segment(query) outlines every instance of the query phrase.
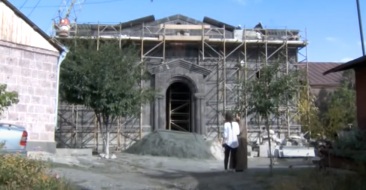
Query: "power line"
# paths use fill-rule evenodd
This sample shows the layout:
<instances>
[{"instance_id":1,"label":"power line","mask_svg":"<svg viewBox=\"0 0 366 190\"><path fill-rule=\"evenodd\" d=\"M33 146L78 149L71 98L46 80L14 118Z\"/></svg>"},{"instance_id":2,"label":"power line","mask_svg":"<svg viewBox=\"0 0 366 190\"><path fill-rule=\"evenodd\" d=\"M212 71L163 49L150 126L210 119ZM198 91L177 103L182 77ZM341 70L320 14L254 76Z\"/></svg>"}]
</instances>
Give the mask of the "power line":
<instances>
[{"instance_id":1,"label":"power line","mask_svg":"<svg viewBox=\"0 0 366 190\"><path fill-rule=\"evenodd\" d=\"M36 9L39 4L41 0L38 0L37 4L36 4L28 15L29 18L33 12L35 9L35 7Z\"/></svg>"},{"instance_id":2,"label":"power line","mask_svg":"<svg viewBox=\"0 0 366 190\"><path fill-rule=\"evenodd\" d=\"M49 24L48 25L48 26L51 25L51 28L49 30L48 28L48 32L49 34L51 30L52 33L52 27L51 23L52 25L53 19L51 19ZM51 18L55 18L57 15L57 14L61 14L58 12L60 12L60 8L57 13L55 13L55 15ZM61 0L61 2L59 6L60 7L62 6L63 2L63 0Z\"/></svg>"},{"instance_id":3,"label":"power line","mask_svg":"<svg viewBox=\"0 0 366 190\"><path fill-rule=\"evenodd\" d=\"M28 1L29 0L25 0L25 2L21 5L19 9L21 10L23 7Z\"/></svg>"},{"instance_id":4,"label":"power line","mask_svg":"<svg viewBox=\"0 0 366 190\"><path fill-rule=\"evenodd\" d=\"M84 5L90 5L101 4L105 4L115 2L120 2L125 0L108 0L108 1L92 2L85 2ZM38 8L52 8L59 7L61 6L53 5L45 5L43 6L38 6ZM32 7L22 7L25 8L34 8Z\"/></svg>"}]
</instances>

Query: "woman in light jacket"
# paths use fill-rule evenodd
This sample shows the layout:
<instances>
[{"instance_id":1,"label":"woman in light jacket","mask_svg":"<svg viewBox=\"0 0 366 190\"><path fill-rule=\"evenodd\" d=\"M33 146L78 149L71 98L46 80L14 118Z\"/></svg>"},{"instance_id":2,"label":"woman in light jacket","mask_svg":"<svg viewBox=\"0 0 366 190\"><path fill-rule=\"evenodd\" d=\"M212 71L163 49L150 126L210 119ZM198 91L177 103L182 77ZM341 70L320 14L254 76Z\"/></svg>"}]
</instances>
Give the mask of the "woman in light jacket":
<instances>
[{"instance_id":1,"label":"woman in light jacket","mask_svg":"<svg viewBox=\"0 0 366 190\"><path fill-rule=\"evenodd\" d=\"M223 146L225 150L224 165L225 170L229 169L228 168L229 157L231 157L232 161L231 169L232 168L236 168L236 162L237 154L236 156L237 149L239 145L238 138L239 133L240 135L240 129L239 125L234 119L232 114L228 112L227 111L225 115L224 132L223 137L224 143L223 141Z\"/></svg>"}]
</instances>

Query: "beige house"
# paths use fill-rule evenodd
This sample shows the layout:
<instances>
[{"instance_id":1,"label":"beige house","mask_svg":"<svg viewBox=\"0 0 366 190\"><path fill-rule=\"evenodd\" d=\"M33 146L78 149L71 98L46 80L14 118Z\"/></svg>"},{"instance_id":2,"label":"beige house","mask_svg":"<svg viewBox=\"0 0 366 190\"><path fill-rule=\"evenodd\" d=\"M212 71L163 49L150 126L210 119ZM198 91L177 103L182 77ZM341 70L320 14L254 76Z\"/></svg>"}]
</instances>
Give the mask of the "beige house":
<instances>
[{"instance_id":1,"label":"beige house","mask_svg":"<svg viewBox=\"0 0 366 190\"><path fill-rule=\"evenodd\" d=\"M3 123L17 124L25 126L28 132L28 139L27 150L40 149L51 153L55 151L55 141L54 137L56 122L58 90L58 67L65 55L63 48L46 34L17 9L8 0L0 0L0 84L8 84L8 90L19 92L20 102L16 105L10 107L4 114L0 116L0 122Z\"/></svg>"}]
</instances>

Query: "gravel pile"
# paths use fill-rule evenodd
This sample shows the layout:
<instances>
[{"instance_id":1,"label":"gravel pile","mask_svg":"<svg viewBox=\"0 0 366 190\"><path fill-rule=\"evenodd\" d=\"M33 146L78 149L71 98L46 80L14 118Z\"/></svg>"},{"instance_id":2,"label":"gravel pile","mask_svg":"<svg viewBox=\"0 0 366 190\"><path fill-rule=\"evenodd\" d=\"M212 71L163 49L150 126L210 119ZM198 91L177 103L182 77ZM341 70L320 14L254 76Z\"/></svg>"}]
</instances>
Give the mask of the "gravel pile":
<instances>
[{"instance_id":1,"label":"gravel pile","mask_svg":"<svg viewBox=\"0 0 366 190\"><path fill-rule=\"evenodd\" d=\"M211 153L210 148L207 144L205 140L201 136L197 134L184 132L163 130L157 130L147 135L128 148L125 152L133 154L146 155L158 156L167 157L188 158L205 159L215 159Z\"/></svg>"}]
</instances>

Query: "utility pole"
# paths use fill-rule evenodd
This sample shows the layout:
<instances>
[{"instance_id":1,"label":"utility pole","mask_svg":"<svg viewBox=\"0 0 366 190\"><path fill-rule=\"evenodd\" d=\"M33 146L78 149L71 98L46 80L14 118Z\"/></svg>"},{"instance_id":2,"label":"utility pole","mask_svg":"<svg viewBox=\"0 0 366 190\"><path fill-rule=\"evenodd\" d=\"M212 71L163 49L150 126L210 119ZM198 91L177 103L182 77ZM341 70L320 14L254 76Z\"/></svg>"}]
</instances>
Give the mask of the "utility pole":
<instances>
[{"instance_id":1,"label":"utility pole","mask_svg":"<svg viewBox=\"0 0 366 190\"><path fill-rule=\"evenodd\" d=\"M364 43L363 32L362 25L361 16L360 7L359 0L356 0L357 4L357 8L358 16L359 26L361 41L362 51L364 57L365 55L365 48Z\"/></svg>"}]
</instances>

